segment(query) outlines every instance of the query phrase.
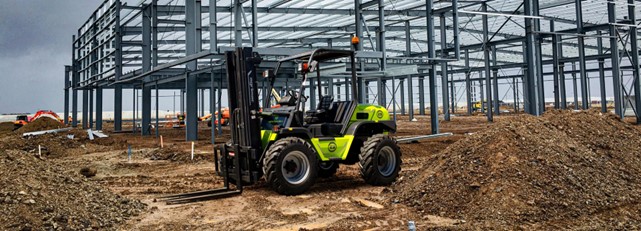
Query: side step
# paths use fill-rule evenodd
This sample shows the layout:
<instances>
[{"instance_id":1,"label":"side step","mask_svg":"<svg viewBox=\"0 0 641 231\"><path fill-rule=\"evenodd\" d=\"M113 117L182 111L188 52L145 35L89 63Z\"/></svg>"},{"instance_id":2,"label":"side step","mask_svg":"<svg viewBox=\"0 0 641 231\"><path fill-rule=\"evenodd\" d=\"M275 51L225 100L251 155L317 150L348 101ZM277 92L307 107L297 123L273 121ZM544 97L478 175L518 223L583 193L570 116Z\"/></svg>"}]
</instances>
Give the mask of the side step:
<instances>
[{"instance_id":1,"label":"side step","mask_svg":"<svg viewBox=\"0 0 641 231\"><path fill-rule=\"evenodd\" d=\"M241 194L242 192L241 190L237 190L226 188L222 188L220 189L210 190L178 194L161 197L160 198L161 201L165 201L168 204L180 204L196 202L200 201L211 200L230 197Z\"/></svg>"}]
</instances>

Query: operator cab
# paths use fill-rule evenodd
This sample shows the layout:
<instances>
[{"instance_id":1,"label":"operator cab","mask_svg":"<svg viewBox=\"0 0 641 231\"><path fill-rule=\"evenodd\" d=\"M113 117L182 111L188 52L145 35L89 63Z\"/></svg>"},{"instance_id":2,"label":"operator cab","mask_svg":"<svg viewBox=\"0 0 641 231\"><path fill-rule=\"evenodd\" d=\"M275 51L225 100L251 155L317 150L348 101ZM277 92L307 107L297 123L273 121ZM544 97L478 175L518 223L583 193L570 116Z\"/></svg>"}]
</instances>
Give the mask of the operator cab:
<instances>
[{"instance_id":1,"label":"operator cab","mask_svg":"<svg viewBox=\"0 0 641 231\"><path fill-rule=\"evenodd\" d=\"M263 108L264 119L271 122L263 122L264 127L276 126L279 128L285 128L300 127L311 132L314 137L335 137L344 135L346 131L353 113L358 101L356 94L352 94L352 99L344 101L336 101L333 95L323 94L322 88L320 63L327 61L349 58L352 65L351 69L352 81L356 81L355 65L354 64L355 59L354 52L342 50L324 49L319 49L305 53L279 60L278 66L274 72L268 70L263 73L263 77L269 78L272 88L278 70L283 62L294 62L298 64L298 71L302 76L301 84L298 90L288 90L285 96L276 101L276 106L271 108L267 101ZM309 79L310 83L316 80L315 88L310 90L315 92L319 98L316 108L305 111L304 105L309 98L302 94L305 90L304 83ZM316 79L308 78L309 74L313 74L316 73ZM355 84L352 84L352 92L356 92Z\"/></svg>"}]
</instances>

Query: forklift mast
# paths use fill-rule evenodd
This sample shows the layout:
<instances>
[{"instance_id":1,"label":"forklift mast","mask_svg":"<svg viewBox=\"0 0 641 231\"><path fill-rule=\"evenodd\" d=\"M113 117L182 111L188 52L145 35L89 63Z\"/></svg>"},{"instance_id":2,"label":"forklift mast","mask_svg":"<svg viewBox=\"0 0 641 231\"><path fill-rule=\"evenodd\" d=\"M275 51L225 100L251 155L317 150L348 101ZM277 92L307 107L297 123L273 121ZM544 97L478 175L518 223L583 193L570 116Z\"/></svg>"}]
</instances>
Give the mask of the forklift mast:
<instances>
[{"instance_id":1,"label":"forklift mast","mask_svg":"<svg viewBox=\"0 0 641 231\"><path fill-rule=\"evenodd\" d=\"M260 129L260 116L259 118L260 107L258 93L256 66L260 64L262 60L257 53L252 52L252 48L236 48L236 50L226 52L226 57L229 105L231 116L230 122L232 134L232 145L238 145L242 152L261 149Z\"/></svg>"}]
</instances>

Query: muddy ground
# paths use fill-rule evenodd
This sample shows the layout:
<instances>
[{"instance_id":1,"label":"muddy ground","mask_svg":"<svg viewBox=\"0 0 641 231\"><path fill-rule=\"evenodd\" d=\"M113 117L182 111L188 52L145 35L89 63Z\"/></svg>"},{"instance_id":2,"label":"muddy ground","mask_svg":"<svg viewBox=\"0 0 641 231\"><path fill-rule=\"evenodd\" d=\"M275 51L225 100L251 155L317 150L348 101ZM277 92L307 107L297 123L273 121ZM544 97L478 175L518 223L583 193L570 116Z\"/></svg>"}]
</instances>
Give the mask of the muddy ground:
<instances>
[{"instance_id":1,"label":"muddy ground","mask_svg":"<svg viewBox=\"0 0 641 231\"><path fill-rule=\"evenodd\" d=\"M87 179L118 195L145 203L147 208L140 214L121 222L117 228L128 230L336 230L406 230L410 221L415 221L418 230L433 229L474 229L472 222L443 214L426 214L417 209L399 201L396 186L376 187L365 184L360 177L357 166L341 166L336 176L328 179L320 179L309 192L298 196L282 196L269 189L262 181L253 186L247 187L241 196L224 199L179 205L169 205L156 199L165 195L218 188L222 187L223 179L214 173L213 146L210 142L212 129L202 125L198 140L195 144L195 160L191 160L190 151L192 143L184 141L184 129L160 128L164 147L160 149L160 140L153 136L145 137L130 133L111 134L109 139L101 141L77 140L83 144L68 146L67 151L44 157L49 161L64 166L73 172L87 166L96 169L96 176ZM452 122L441 121L441 132L453 132L454 136L402 145L403 161L401 181L417 173L423 165L437 154L456 142L491 126L483 116L452 117ZM397 137L429 134L429 117L417 116L418 122L409 122L407 117L399 116ZM13 134L0 132L0 143L29 142L13 140L20 139ZM226 142L229 137L228 130L223 130L224 135L216 137L216 143ZM34 154L33 141L31 145L22 150ZM507 115L494 118L499 121L512 118ZM36 140L44 145L49 145L46 140ZM130 146L132 151L130 160L127 150ZM106 124L106 130L109 134L111 124ZM13 148L20 145L8 145Z\"/></svg>"}]
</instances>

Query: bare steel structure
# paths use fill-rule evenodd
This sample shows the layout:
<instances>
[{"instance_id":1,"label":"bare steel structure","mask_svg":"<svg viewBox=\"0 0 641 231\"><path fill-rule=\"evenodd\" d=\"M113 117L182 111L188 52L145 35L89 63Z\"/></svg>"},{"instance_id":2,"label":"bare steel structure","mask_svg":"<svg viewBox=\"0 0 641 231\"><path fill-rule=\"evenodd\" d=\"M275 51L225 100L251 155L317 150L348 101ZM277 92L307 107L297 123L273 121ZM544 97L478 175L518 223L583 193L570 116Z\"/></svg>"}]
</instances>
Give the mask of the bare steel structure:
<instances>
[{"instance_id":1,"label":"bare steel structure","mask_svg":"<svg viewBox=\"0 0 641 231\"><path fill-rule=\"evenodd\" d=\"M116 131L122 130L122 90L132 90L141 94L141 125L145 128L152 124L152 91L156 91L155 101L158 105L158 90L173 89L184 91L186 112L186 140L196 140L198 105L204 110L204 89L208 89L211 113L221 108L221 93L226 87L223 68L224 52L240 46L252 47L263 56L265 68L273 67L279 58L317 48L356 49L358 61L358 80L355 84L346 77L347 66L341 63L326 68L320 77L325 93L347 98L353 84L364 101L386 105L395 114L408 114L411 120L416 113L431 115L431 133L439 133L439 113L448 121L453 113L472 114L474 102L485 102L481 108L489 121L501 113L503 99L511 99L514 110L540 116L548 107L587 109L596 101L605 113L609 107L608 102L613 102L614 113L623 118L627 112L641 121L641 84L639 80L638 9L636 0L423 0L335 0L323 1L301 0L145 0L137 2L118 0L106 0L73 35L72 45L73 61L65 69L65 119L71 114L73 127L78 125L79 104L83 113L82 128L102 129L103 90L114 89L114 127ZM294 62L287 69L276 86L282 92L287 91L289 83L298 81ZM352 36L360 37L361 42L354 48L350 43ZM307 91L312 109L316 96L314 91ZM261 93L265 99L271 93L263 87ZM459 101L468 109L457 112ZM141 135L150 135L148 129L140 129ZM158 121L158 108L156 104L156 125ZM573 97L568 96L568 89L572 89ZM316 84L317 80L310 80L308 84ZM77 100L82 91L82 101Z\"/></svg>"}]
</instances>

